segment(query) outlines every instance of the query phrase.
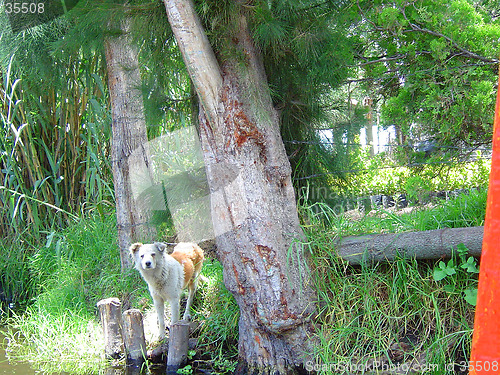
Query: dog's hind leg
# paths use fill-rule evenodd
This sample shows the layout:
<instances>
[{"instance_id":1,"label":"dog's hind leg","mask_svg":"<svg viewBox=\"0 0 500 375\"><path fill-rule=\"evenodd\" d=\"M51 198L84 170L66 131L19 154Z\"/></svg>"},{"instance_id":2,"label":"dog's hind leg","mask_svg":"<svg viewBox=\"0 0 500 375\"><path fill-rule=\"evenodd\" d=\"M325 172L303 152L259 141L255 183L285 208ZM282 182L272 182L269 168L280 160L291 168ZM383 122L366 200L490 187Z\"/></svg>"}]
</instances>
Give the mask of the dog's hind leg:
<instances>
[{"instance_id":1,"label":"dog's hind leg","mask_svg":"<svg viewBox=\"0 0 500 375\"><path fill-rule=\"evenodd\" d=\"M166 334L165 330L164 311L164 300L158 296L154 296L153 300L157 315L159 330L159 339L161 340L166 337L165 336Z\"/></svg>"},{"instance_id":2,"label":"dog's hind leg","mask_svg":"<svg viewBox=\"0 0 500 375\"><path fill-rule=\"evenodd\" d=\"M192 281L188 286L189 290L189 292L186 304L186 308L184 313L183 320L188 320L190 317L190 308L192 304L195 292L196 292L196 281Z\"/></svg>"}]
</instances>

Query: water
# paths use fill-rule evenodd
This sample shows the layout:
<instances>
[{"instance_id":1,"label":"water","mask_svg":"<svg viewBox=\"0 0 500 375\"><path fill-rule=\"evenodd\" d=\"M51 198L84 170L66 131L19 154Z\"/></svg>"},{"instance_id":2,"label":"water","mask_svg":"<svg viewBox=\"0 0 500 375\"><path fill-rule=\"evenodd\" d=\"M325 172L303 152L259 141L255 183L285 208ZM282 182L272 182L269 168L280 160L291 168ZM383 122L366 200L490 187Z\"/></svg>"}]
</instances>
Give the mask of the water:
<instances>
[{"instance_id":1,"label":"water","mask_svg":"<svg viewBox=\"0 0 500 375\"><path fill-rule=\"evenodd\" d=\"M8 342L1 327L0 330L0 375L67 375L71 375L71 373L65 372L48 372L34 369L29 363L23 362L10 361L6 352L6 347ZM122 368L110 368L103 370L98 373L88 372L87 375L139 375L142 373L139 369L131 367L126 367ZM159 368L150 370L150 374L165 374L165 368Z\"/></svg>"},{"instance_id":2,"label":"water","mask_svg":"<svg viewBox=\"0 0 500 375\"><path fill-rule=\"evenodd\" d=\"M19 375L32 375L36 374L39 375L44 373L35 370L27 363L9 361L5 350L7 343L7 339L0 328L0 374Z\"/></svg>"}]
</instances>

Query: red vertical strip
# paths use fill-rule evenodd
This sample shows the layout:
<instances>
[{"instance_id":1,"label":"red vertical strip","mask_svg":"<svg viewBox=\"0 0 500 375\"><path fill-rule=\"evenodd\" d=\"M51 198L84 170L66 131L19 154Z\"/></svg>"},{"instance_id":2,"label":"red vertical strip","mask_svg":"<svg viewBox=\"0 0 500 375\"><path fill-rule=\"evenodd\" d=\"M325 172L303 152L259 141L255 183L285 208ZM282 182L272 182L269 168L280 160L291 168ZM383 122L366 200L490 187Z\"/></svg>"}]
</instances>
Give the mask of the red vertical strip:
<instances>
[{"instance_id":1,"label":"red vertical strip","mask_svg":"<svg viewBox=\"0 0 500 375\"><path fill-rule=\"evenodd\" d=\"M471 353L471 359L469 367L469 374L500 374L500 74L496 105L493 136L493 150L488 192L482 251L480 267L478 293Z\"/></svg>"}]
</instances>

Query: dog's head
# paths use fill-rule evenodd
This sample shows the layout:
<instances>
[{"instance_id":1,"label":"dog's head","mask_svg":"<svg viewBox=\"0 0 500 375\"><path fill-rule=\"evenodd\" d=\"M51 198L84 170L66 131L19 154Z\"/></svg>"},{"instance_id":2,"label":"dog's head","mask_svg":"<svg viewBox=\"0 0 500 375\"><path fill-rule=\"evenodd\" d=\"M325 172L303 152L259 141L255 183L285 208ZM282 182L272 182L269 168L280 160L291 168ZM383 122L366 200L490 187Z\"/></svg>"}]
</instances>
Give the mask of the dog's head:
<instances>
[{"instance_id":1,"label":"dog's head","mask_svg":"<svg viewBox=\"0 0 500 375\"><path fill-rule=\"evenodd\" d=\"M130 252L135 259L136 267L140 267L140 268L145 270L150 269L154 269L157 267L158 261L163 255L166 245L162 243L145 244L139 243L134 243L129 247Z\"/></svg>"}]
</instances>

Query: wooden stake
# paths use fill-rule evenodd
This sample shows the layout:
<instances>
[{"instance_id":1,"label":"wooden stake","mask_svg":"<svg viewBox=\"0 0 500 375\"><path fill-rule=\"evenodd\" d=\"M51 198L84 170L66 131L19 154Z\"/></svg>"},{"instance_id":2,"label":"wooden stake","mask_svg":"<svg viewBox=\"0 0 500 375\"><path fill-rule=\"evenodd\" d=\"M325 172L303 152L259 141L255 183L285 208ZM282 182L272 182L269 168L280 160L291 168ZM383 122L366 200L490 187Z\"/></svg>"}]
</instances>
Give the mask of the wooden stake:
<instances>
[{"instance_id":1,"label":"wooden stake","mask_svg":"<svg viewBox=\"0 0 500 375\"><path fill-rule=\"evenodd\" d=\"M126 358L127 365L141 366L144 362L147 353L143 323L143 316L139 309L131 309L124 312L122 317L123 323L123 335Z\"/></svg>"},{"instance_id":2,"label":"wooden stake","mask_svg":"<svg viewBox=\"0 0 500 375\"><path fill-rule=\"evenodd\" d=\"M121 301L117 298L107 298L109 299L104 299L98 302L97 305L100 315L101 324L103 329L105 344L105 356L109 359L115 359L120 358L123 354L122 326Z\"/></svg>"},{"instance_id":3,"label":"wooden stake","mask_svg":"<svg viewBox=\"0 0 500 375\"><path fill-rule=\"evenodd\" d=\"M176 374L177 370L187 363L187 358L189 341L189 321L182 320L170 325L169 334L169 346L167 360L167 374Z\"/></svg>"}]
</instances>

